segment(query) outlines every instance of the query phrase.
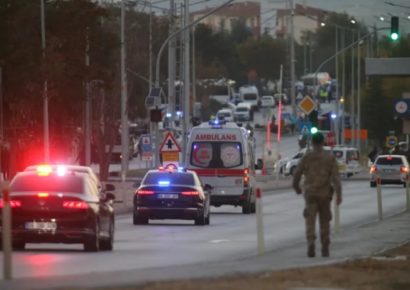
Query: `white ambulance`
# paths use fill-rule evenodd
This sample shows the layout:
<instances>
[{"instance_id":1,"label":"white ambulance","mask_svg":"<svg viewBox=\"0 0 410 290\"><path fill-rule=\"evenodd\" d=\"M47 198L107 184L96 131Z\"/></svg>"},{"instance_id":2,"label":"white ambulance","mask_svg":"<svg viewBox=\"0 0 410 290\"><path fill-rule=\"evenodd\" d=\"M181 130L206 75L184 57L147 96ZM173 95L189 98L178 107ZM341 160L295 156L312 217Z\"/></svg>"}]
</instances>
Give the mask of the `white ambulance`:
<instances>
[{"instance_id":1,"label":"white ambulance","mask_svg":"<svg viewBox=\"0 0 410 290\"><path fill-rule=\"evenodd\" d=\"M218 207L225 205L241 206L243 214L255 213L256 187L255 170L256 170L254 150L254 142L245 129L232 122L222 122L214 121L192 128L189 138L187 147L185 167L189 170L195 171L200 178L202 183L211 185L213 188L211 196L211 205Z\"/></svg>"}]
</instances>

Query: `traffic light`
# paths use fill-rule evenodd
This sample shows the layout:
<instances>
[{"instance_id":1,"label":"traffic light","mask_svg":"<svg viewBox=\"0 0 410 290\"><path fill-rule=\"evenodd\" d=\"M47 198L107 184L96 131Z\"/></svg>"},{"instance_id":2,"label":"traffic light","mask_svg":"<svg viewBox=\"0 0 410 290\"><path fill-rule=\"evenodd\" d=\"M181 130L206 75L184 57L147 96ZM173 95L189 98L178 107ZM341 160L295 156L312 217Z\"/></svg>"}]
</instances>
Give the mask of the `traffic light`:
<instances>
[{"instance_id":1,"label":"traffic light","mask_svg":"<svg viewBox=\"0 0 410 290\"><path fill-rule=\"evenodd\" d=\"M318 125L318 111L316 110L312 111L308 116L309 122L311 122L313 128L314 127L318 127L319 123Z\"/></svg>"},{"instance_id":2,"label":"traffic light","mask_svg":"<svg viewBox=\"0 0 410 290\"><path fill-rule=\"evenodd\" d=\"M318 131L319 130L315 127L312 127L311 130L311 134L316 134Z\"/></svg>"},{"instance_id":3,"label":"traffic light","mask_svg":"<svg viewBox=\"0 0 410 290\"><path fill-rule=\"evenodd\" d=\"M396 41L399 37L399 18L396 16L392 16L391 19L391 34L390 36L392 40Z\"/></svg>"}]
</instances>

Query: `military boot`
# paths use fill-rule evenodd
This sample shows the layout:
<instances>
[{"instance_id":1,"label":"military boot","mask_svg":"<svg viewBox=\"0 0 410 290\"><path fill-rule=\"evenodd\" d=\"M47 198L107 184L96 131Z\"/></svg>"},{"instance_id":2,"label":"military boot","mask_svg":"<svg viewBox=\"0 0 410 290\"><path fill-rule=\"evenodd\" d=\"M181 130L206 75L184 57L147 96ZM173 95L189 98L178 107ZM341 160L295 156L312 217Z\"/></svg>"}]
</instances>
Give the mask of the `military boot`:
<instances>
[{"instance_id":1,"label":"military boot","mask_svg":"<svg viewBox=\"0 0 410 290\"><path fill-rule=\"evenodd\" d=\"M330 255L329 248L329 244L322 244L322 257L329 257Z\"/></svg>"},{"instance_id":2,"label":"military boot","mask_svg":"<svg viewBox=\"0 0 410 290\"><path fill-rule=\"evenodd\" d=\"M315 246L313 245L309 245L308 248L307 256L311 258L315 257Z\"/></svg>"}]
</instances>

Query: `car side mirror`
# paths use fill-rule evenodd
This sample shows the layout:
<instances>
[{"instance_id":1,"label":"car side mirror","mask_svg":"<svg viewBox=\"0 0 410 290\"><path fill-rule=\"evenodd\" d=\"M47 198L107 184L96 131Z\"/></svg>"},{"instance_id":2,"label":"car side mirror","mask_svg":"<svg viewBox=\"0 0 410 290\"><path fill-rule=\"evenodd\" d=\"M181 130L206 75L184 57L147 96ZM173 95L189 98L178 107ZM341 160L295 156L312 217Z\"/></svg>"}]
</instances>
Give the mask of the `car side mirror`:
<instances>
[{"instance_id":1,"label":"car side mirror","mask_svg":"<svg viewBox=\"0 0 410 290\"><path fill-rule=\"evenodd\" d=\"M114 194L110 192L106 192L108 193L105 193L105 200L107 201L111 201L116 199L114 198L116 198Z\"/></svg>"},{"instance_id":2,"label":"car side mirror","mask_svg":"<svg viewBox=\"0 0 410 290\"><path fill-rule=\"evenodd\" d=\"M255 170L259 170L258 164L255 164Z\"/></svg>"},{"instance_id":3,"label":"car side mirror","mask_svg":"<svg viewBox=\"0 0 410 290\"><path fill-rule=\"evenodd\" d=\"M106 184L105 186L105 190L108 191L115 191L115 186L111 184Z\"/></svg>"},{"instance_id":4,"label":"car side mirror","mask_svg":"<svg viewBox=\"0 0 410 290\"><path fill-rule=\"evenodd\" d=\"M135 187L136 189L140 187L141 186L141 182L136 182L132 185L134 189Z\"/></svg>"}]
</instances>

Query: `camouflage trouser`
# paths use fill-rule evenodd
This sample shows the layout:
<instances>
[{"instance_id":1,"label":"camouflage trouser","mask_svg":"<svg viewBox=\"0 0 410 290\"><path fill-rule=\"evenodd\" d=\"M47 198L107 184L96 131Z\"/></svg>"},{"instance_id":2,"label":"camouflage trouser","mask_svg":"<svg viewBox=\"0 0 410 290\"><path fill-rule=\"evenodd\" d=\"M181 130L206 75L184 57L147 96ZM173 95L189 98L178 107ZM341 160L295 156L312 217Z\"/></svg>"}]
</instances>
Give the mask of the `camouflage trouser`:
<instances>
[{"instance_id":1,"label":"camouflage trouser","mask_svg":"<svg viewBox=\"0 0 410 290\"><path fill-rule=\"evenodd\" d=\"M322 244L330 244L330 222L332 219L332 215L330 207L331 203L331 197L326 197L310 196L305 198L305 202L306 206L304 210L304 215L306 223L306 236L308 245L315 245L316 234L315 227L317 214L319 214L320 234Z\"/></svg>"}]
</instances>

